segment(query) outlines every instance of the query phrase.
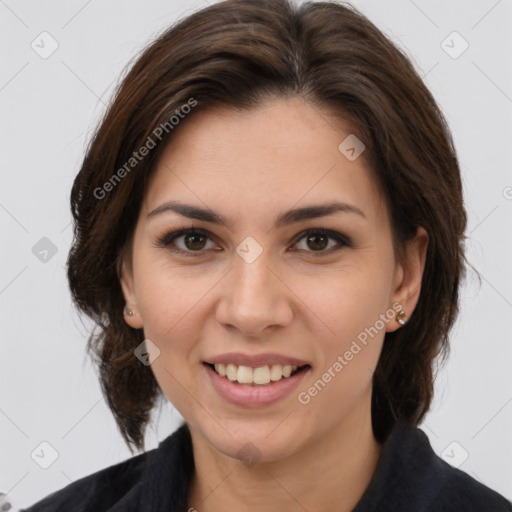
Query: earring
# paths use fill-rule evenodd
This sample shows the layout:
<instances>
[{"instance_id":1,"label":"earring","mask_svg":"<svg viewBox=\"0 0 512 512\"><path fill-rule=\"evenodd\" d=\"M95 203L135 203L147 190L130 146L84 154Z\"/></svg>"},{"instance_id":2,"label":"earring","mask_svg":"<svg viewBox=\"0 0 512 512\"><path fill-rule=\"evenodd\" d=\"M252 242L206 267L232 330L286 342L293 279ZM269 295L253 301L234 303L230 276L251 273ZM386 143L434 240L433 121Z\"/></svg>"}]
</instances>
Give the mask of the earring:
<instances>
[{"instance_id":1,"label":"earring","mask_svg":"<svg viewBox=\"0 0 512 512\"><path fill-rule=\"evenodd\" d=\"M399 324L403 325L407 322L405 320L406 314L404 310L400 310L400 311L397 316L397 320Z\"/></svg>"},{"instance_id":2,"label":"earring","mask_svg":"<svg viewBox=\"0 0 512 512\"><path fill-rule=\"evenodd\" d=\"M124 310L124 314L127 316L133 316L134 314L134 313L131 308L130 308L127 306L125 306Z\"/></svg>"}]
</instances>

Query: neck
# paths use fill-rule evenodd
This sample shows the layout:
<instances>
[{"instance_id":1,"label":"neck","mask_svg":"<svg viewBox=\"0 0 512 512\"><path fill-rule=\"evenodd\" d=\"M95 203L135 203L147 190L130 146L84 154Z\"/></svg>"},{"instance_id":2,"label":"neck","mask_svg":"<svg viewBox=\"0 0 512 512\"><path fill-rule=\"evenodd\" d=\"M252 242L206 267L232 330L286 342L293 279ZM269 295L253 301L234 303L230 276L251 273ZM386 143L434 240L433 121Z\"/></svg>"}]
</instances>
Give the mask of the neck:
<instances>
[{"instance_id":1,"label":"neck","mask_svg":"<svg viewBox=\"0 0 512 512\"><path fill-rule=\"evenodd\" d=\"M381 447L374 437L371 422L371 413L353 415L336 428L285 460L262 462L250 467L241 461L222 454L208 443L201 434L191 429L196 471L192 480L189 495L189 509L201 512L218 512L228 510L246 510L249 503L251 511L258 512L320 510L325 511L351 512L370 483L380 455Z\"/></svg>"}]
</instances>

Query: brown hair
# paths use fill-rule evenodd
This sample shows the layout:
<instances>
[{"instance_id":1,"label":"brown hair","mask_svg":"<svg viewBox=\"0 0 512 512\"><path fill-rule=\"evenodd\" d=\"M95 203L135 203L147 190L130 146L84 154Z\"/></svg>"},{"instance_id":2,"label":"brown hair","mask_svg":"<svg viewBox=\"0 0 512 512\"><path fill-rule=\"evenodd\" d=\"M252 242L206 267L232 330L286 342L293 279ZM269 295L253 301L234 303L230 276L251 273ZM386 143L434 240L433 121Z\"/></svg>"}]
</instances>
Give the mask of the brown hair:
<instances>
[{"instance_id":1,"label":"brown hair","mask_svg":"<svg viewBox=\"0 0 512 512\"><path fill-rule=\"evenodd\" d=\"M134 357L134 350L144 339L143 330L130 328L123 319L124 300L118 276L123 255L131 253L131 241L147 181L162 150L177 128L171 118L184 117L185 105L196 104L188 116L219 105L242 109L255 108L264 98L299 95L311 104L328 109L351 123L351 127L366 146L365 154L389 207L396 257L401 260L405 244L421 225L430 234L420 297L414 314L402 328L385 336L383 350L373 378L372 419L375 437L382 443L398 417L418 424L429 409L433 395L434 361L448 352L448 334L458 312L458 286L465 273L463 243L466 222L459 167L451 135L439 107L404 53L353 7L329 2L305 3L297 7L287 0L227 0L197 11L168 29L146 48L125 77L89 145L82 166L72 186L71 204L74 221L74 238L68 259L68 278L74 302L79 309L93 319L99 330L92 331L86 347L98 366L102 391L128 447L143 450L145 430L158 397L164 397L150 368ZM154 146L140 159L137 151L152 140Z\"/></svg>"}]
</instances>

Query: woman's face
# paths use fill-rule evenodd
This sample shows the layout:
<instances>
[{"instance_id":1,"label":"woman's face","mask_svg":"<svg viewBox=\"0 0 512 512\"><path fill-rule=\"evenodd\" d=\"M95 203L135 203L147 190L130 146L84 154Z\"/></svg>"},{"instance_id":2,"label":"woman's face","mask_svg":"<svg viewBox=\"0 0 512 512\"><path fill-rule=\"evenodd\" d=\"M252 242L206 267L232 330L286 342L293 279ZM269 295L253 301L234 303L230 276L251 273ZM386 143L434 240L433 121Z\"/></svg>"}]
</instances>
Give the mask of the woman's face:
<instances>
[{"instance_id":1,"label":"woman's face","mask_svg":"<svg viewBox=\"0 0 512 512\"><path fill-rule=\"evenodd\" d=\"M125 262L121 280L126 301L136 314L125 319L134 328L142 327L154 360L150 366L162 391L182 415L194 434L215 449L233 457L275 460L290 456L370 420L372 376L379 358L385 333L399 328L395 313L403 307L409 318L418 300L427 237L423 230L410 246L405 265L395 263L388 213L382 196L366 166L360 143L351 138L338 147L352 132L328 113L297 98L268 100L262 107L244 113L223 109L200 112L180 125L152 175L133 238L132 264ZM327 214L303 208L326 207L336 202L347 205ZM201 230L197 235L180 235L171 242L170 232L190 228ZM171 209L170 201L182 208L182 215ZM201 219L190 217L204 209ZM298 371L288 377L290 366Z\"/></svg>"}]
</instances>

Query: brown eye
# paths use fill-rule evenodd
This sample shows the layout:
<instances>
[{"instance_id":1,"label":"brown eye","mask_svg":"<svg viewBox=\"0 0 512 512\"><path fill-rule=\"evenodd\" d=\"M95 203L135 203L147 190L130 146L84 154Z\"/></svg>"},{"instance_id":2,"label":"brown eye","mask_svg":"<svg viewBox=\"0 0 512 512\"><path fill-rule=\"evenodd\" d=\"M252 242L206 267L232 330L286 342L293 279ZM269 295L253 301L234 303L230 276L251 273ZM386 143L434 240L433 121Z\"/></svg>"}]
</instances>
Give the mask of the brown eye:
<instances>
[{"instance_id":1,"label":"brown eye","mask_svg":"<svg viewBox=\"0 0 512 512\"><path fill-rule=\"evenodd\" d=\"M208 248L216 250L223 250L220 248L216 248L211 236L207 231L192 228L179 230L169 233L157 241L157 246L166 248L175 253L188 256L200 256L204 254ZM300 234L293 245L298 247L302 242L303 246L294 249L320 256L324 254L328 254L343 247L352 247L352 243L349 238L335 231L323 229L310 229ZM208 247L208 241L212 244Z\"/></svg>"},{"instance_id":2,"label":"brown eye","mask_svg":"<svg viewBox=\"0 0 512 512\"><path fill-rule=\"evenodd\" d=\"M166 248L175 253L194 256L198 255L199 256L206 252L207 244L209 242L214 245L213 242L207 232L195 229L185 229L169 233L158 241L158 246Z\"/></svg>"},{"instance_id":3,"label":"brown eye","mask_svg":"<svg viewBox=\"0 0 512 512\"><path fill-rule=\"evenodd\" d=\"M205 245L206 241L206 237L202 234L190 233L192 234L187 234L183 236L185 245L187 249L189 249L193 251L197 250L201 250Z\"/></svg>"},{"instance_id":4,"label":"brown eye","mask_svg":"<svg viewBox=\"0 0 512 512\"><path fill-rule=\"evenodd\" d=\"M322 250L326 248L328 244L328 238L326 235L320 234L310 234L312 235L308 235L306 239L308 244L308 247L314 250Z\"/></svg>"},{"instance_id":5,"label":"brown eye","mask_svg":"<svg viewBox=\"0 0 512 512\"><path fill-rule=\"evenodd\" d=\"M342 246L351 247L351 243L349 239L334 231L317 229L306 231L300 235L295 245L299 246L297 249L311 253L319 253L318 255L332 252L331 249L335 250L344 247Z\"/></svg>"}]
</instances>

